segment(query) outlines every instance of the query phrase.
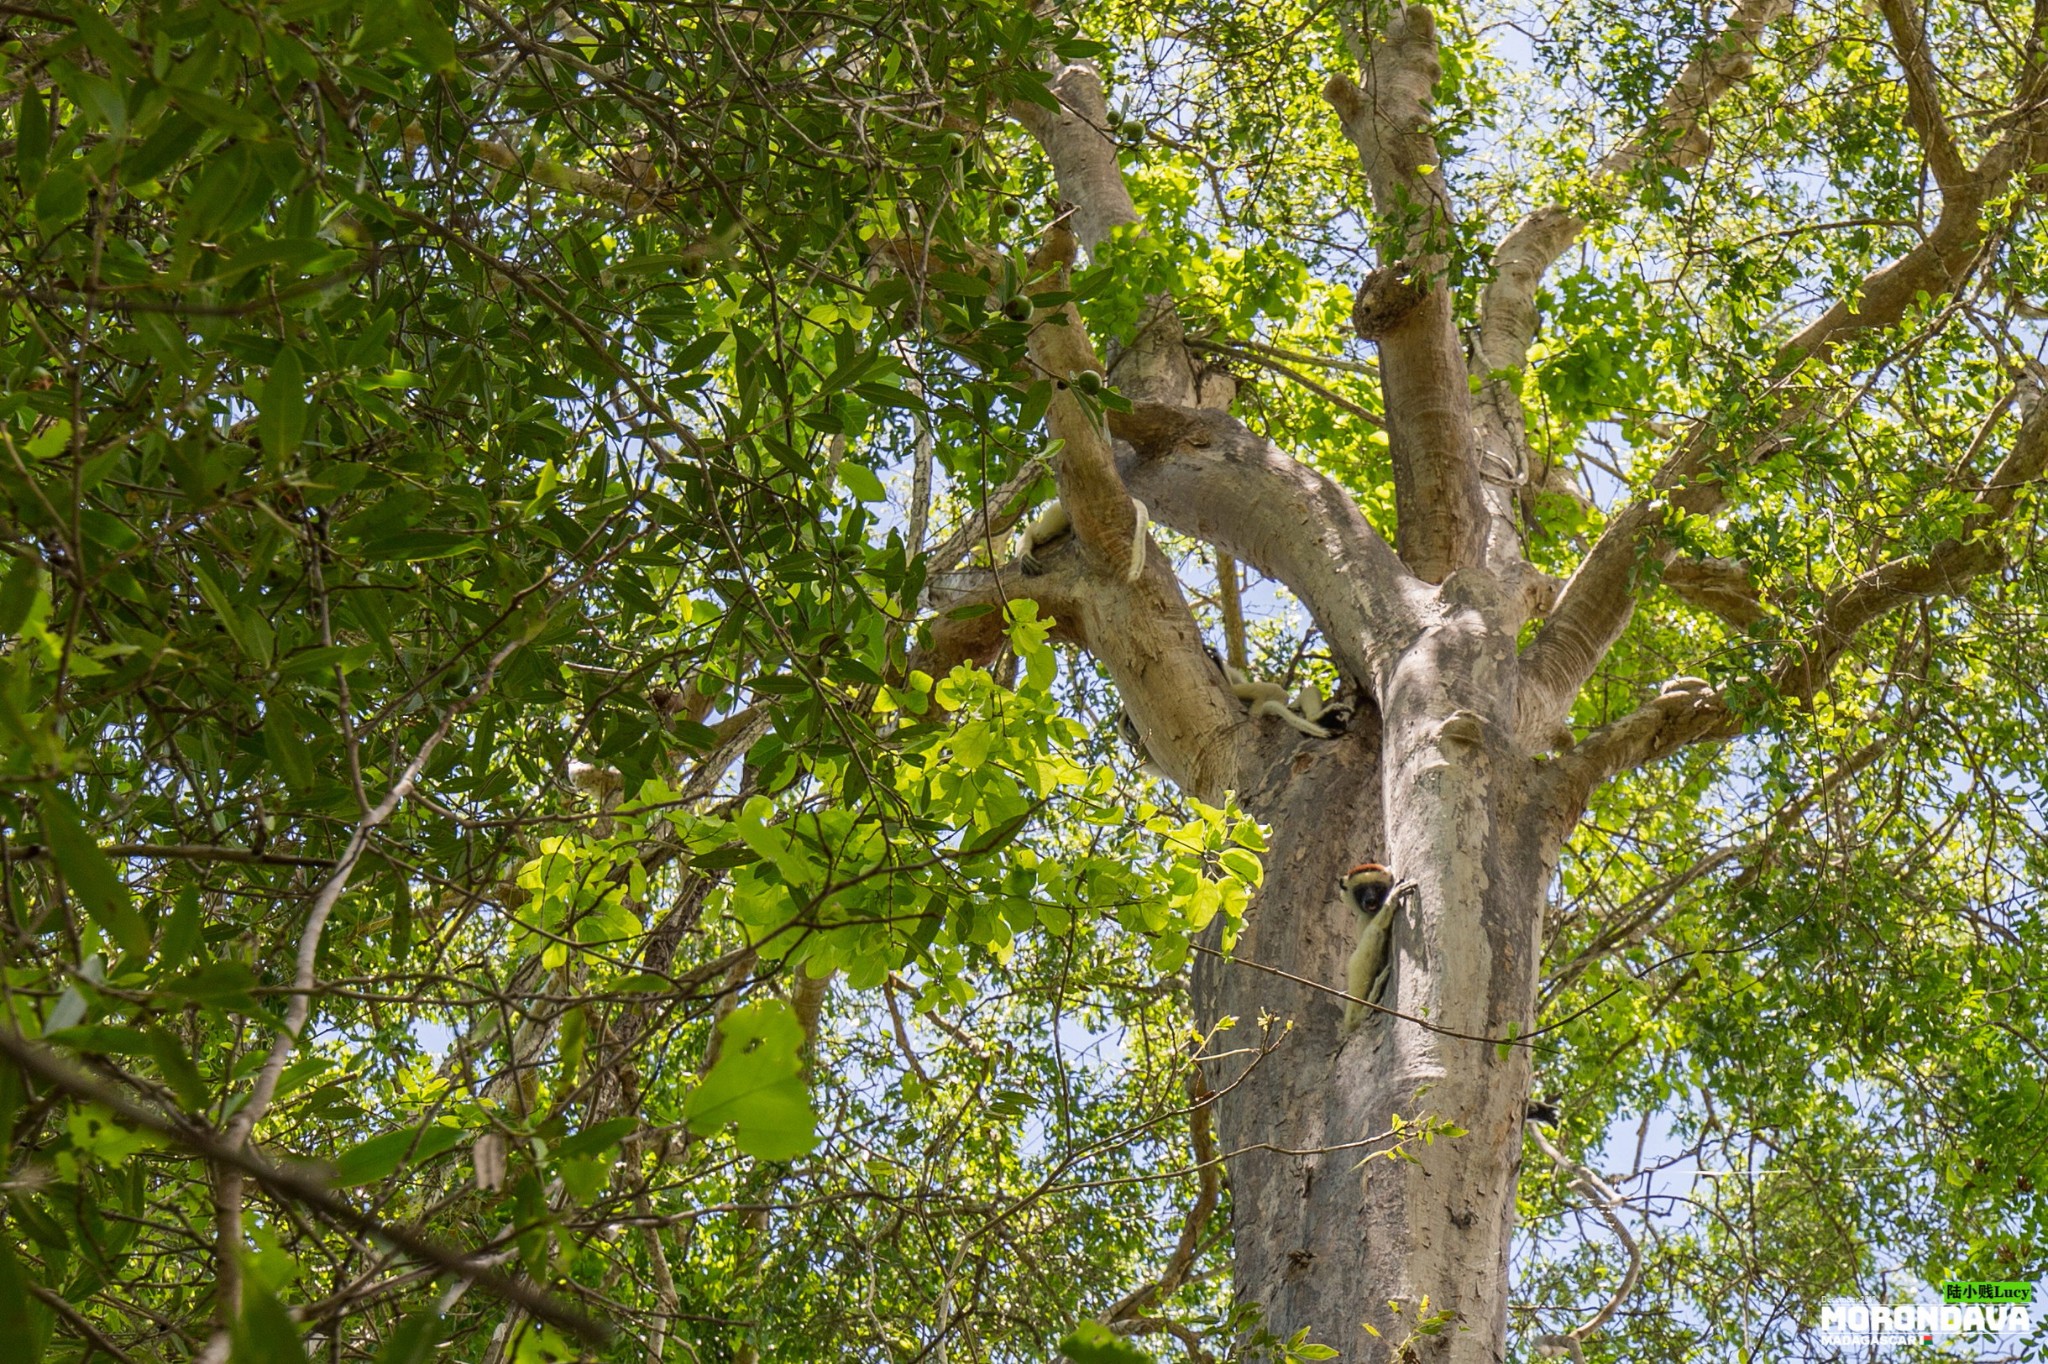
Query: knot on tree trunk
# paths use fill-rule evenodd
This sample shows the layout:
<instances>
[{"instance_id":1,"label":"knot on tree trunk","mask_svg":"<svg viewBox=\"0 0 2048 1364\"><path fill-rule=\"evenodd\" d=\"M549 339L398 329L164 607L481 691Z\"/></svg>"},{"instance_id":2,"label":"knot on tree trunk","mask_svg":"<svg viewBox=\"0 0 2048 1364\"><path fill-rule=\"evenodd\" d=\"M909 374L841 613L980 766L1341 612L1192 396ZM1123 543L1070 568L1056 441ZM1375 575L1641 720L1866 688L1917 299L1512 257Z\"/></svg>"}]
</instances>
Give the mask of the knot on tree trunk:
<instances>
[{"instance_id":1,"label":"knot on tree trunk","mask_svg":"<svg viewBox=\"0 0 2048 1364\"><path fill-rule=\"evenodd\" d=\"M1369 273L1358 289L1352 313L1354 328L1362 339L1376 341L1393 332L1429 294L1429 280L1419 262L1403 259L1378 268Z\"/></svg>"}]
</instances>

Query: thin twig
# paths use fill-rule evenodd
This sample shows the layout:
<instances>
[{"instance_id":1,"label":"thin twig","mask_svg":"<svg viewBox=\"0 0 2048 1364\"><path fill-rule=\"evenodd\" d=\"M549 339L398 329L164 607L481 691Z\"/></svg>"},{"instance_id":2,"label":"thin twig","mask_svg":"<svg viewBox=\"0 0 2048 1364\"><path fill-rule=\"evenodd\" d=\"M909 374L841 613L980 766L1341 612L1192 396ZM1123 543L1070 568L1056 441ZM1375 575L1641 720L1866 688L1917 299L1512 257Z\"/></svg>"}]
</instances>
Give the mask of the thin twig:
<instances>
[{"instance_id":1,"label":"thin twig","mask_svg":"<svg viewBox=\"0 0 2048 1364\"><path fill-rule=\"evenodd\" d=\"M1629 1266L1616 1292L1602 1308L1583 1324L1560 1336L1543 1337L1541 1343L1568 1348L1574 1358L1582 1358L1578 1346L1601 1327L1633 1292L1640 1276L1641 1254L1639 1245L1614 1210L1625 1201L1592 1171L1570 1159L1532 1123L1524 1129L1561 1170L1573 1175L1571 1185L1593 1200L1598 1211L1628 1252Z\"/></svg>"},{"instance_id":2,"label":"thin twig","mask_svg":"<svg viewBox=\"0 0 2048 1364\"><path fill-rule=\"evenodd\" d=\"M1257 352L1210 342L1188 342L1189 349L1220 354L1245 361L1280 374L1375 428L1384 430L1387 425L1384 418L1353 402L1278 360Z\"/></svg>"},{"instance_id":3,"label":"thin twig","mask_svg":"<svg viewBox=\"0 0 2048 1364\"><path fill-rule=\"evenodd\" d=\"M354 1208L310 1175L275 1166L249 1146L231 1143L188 1120L175 1120L143 1107L113 1086L78 1069L46 1047L8 1028L0 1030L0 1050L22 1071L79 1098L102 1107L135 1126L162 1135L213 1164L229 1168L359 1234L379 1238L409 1255L524 1308L534 1316L593 1345L610 1340L610 1329L541 1290L478 1264L474 1257L441 1246L409 1226L387 1222Z\"/></svg>"},{"instance_id":4,"label":"thin twig","mask_svg":"<svg viewBox=\"0 0 2048 1364\"><path fill-rule=\"evenodd\" d=\"M102 846L101 852L111 858L147 860L151 859L219 862L316 868L328 868L335 865L334 859L309 857L263 852L217 845L123 843ZM22 844L0 849L0 864L39 860L49 855L49 849L43 844Z\"/></svg>"}]
</instances>

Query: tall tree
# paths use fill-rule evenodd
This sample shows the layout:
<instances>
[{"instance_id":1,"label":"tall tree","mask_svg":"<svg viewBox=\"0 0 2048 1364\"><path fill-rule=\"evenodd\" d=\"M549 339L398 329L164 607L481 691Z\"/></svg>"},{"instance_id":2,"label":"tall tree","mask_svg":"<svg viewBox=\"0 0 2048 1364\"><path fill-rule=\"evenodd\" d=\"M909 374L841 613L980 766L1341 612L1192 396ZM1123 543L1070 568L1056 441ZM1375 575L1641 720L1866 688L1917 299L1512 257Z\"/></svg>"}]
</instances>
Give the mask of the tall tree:
<instances>
[{"instance_id":1,"label":"tall tree","mask_svg":"<svg viewBox=\"0 0 2048 1364\"><path fill-rule=\"evenodd\" d=\"M1140 1335L1204 1356L1493 1361L1517 1344L1598 1355L1723 1355L1795 1336L1819 1299L1891 1268L2018 1278L2040 1262L2044 1213L1982 1210L2046 1177L2028 981L2039 769L2035 487L2048 463L2038 300L2048 293L2048 10L2016 3L1561 11L1543 23L1409 7L618 4L167 0L6 8L11 187L0 430L0 762L8 951L0 1333L122 1357L549 1358L1132 1357ZM1570 1156L1627 1111L1754 1177L1654 1244L1630 1235L1614 1189ZM1347 988L1356 924L1335 887L1362 860L1394 871L1390 971L1372 999ZM1250 700L1241 672L1320 687L1350 713L1321 738ZM1612 1237L1559 1260L1516 1222L1591 1200ZM1850 1185L1878 1142L1940 1186L1868 1199ZM1535 1074L1570 1133L1524 1145ZM1052 496L1065 514L1020 558L1005 538Z\"/></svg>"}]
</instances>

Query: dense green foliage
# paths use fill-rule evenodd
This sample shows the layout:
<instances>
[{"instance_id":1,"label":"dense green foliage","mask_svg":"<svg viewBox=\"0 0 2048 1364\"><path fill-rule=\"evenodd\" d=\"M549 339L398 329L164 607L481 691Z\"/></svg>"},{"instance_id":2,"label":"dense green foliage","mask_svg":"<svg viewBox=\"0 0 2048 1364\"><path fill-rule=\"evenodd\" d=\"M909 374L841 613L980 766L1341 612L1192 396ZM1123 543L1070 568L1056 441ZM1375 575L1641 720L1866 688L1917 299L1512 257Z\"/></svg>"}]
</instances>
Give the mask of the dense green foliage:
<instances>
[{"instance_id":1,"label":"dense green foliage","mask_svg":"<svg viewBox=\"0 0 2048 1364\"><path fill-rule=\"evenodd\" d=\"M0 1065L0 1335L30 1360L188 1358L228 1323L235 1358L536 1360L575 1353L574 1334L255 1177L228 1232L215 1206L226 1168L193 1141L246 1120L268 1159L308 1159L359 1212L472 1252L615 1332L597 1358L1043 1359L1062 1336L1156 1274L1193 1202L1184 974L1198 932L1239 917L1260 877L1258 828L1151 786L1103 733L1115 700L1021 602L1001 668L917 673L927 551L1037 452L1047 392L965 246L1021 253L1047 221L1049 172L1002 110L1045 96L1047 60L1098 57L1115 74L1126 170L1145 225L1102 250L1074 287L1098 339L1127 335L1146 296L1171 288L1193 336L1259 379L1238 410L1392 520L1376 382L1346 320L1370 236L1351 154L1315 92L1344 49L1328 17L1300 5L1106 4L1061 13L975 0L783 5L134 0L0 8L7 160L0 170L0 835L8 1021L158 1118L156 1127ZM2011 302L2048 294L2048 242L2030 198L1999 204L1985 286L1856 342L1790 398L1763 382L1788 331L1915 241L1926 200L1881 27L1846 5L1800 12L1716 118L1720 151L1696 173L1644 174L1551 280L1526 398L1545 458L1587 471L1594 498L1530 497L1531 556L1563 571L1683 417L1786 426L1782 452L1741 476L1741 511L1686 527L1700 550L1750 563L1768 609L1748 633L1660 593L1581 704L1589 725L1677 671L1734 684L1753 735L1617 782L1603 794L1564 868L1540 1070L1582 1146L1658 1112L1702 1165L1742 1170L1651 1248L1647 1288L1599 1349L1634 1358L1727 1358L1741 1336L1784 1345L1823 1300L1879 1273L2029 1278L2048 1246L2042 1023L2028 964L2044 948L2039 531L2022 516L2008 570L1876 627L1811 707L1743 687L1863 567L1957 532L2015 423L2009 374L2041 336ZM1440 140L1466 211L1455 270L1470 303L1501 230L1532 203L1580 196L1596 149L1642 122L1713 13L1568 4L1532 42L1481 14L1447 15ZM1934 42L1954 90L2012 88L2026 6L1934 6ZM1161 1317L1192 1333L1228 1316L1228 1243L1218 1214ZM1519 1302L1596 1299L1611 1248L1529 1250ZM1254 632L1271 673L1321 666L1282 604ZM906 279L873 248L918 239L958 268ZM295 1003L312 1022L260 1085ZM1992 106L1967 109L1959 137L1994 135ZM1570 1195L1529 1185L1535 1227Z\"/></svg>"}]
</instances>

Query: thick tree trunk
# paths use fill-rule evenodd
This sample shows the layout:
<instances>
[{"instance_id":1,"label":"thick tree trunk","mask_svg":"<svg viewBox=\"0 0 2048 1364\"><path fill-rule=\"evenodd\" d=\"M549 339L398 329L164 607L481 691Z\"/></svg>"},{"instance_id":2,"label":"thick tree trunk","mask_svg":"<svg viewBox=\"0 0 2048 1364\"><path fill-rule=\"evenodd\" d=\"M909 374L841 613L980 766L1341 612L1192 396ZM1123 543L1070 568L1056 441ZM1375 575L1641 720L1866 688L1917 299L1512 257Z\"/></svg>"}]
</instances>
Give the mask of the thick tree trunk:
<instances>
[{"instance_id":1,"label":"thick tree trunk","mask_svg":"<svg viewBox=\"0 0 2048 1364\"><path fill-rule=\"evenodd\" d=\"M1396 666L1384 713L1369 710L1343 741L1296 751L1246 803L1275 826L1264 886L1231 961L1204 956L1195 973L1195 1010L1204 1026L1235 1016L1237 1027L1211 1041L1219 1130L1230 1173L1238 1301L1260 1309L1264 1329L1283 1341L1302 1328L1349 1360L1497 1361L1506 1326L1508 1250L1530 1072L1526 1048L1499 1042L1527 1030L1534 1005L1544 893L1567 820L1539 764L1513 753L1508 738L1513 705L1512 639L1486 627L1491 601L1450 607ZM1316 986L1343 988L1353 921L1336 888L1343 870L1362 859L1383 861L1416 886L1397 910L1393 969L1380 1013L1346 1034L1342 999ZM1464 1135L1409 1141L1400 1159L1380 1159L1397 1118L1454 1123ZM1271 1017L1272 1055L1258 1056L1260 1018Z\"/></svg>"}]
</instances>

